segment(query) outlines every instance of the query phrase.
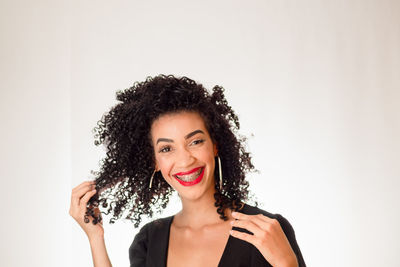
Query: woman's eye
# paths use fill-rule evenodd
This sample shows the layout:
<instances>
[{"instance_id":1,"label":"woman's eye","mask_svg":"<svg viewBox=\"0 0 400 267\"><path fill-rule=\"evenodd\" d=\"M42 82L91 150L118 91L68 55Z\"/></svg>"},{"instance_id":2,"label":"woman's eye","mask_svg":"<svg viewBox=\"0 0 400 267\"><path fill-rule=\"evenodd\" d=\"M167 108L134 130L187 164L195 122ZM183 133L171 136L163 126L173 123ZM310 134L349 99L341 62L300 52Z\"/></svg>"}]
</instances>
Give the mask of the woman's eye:
<instances>
[{"instance_id":1,"label":"woman's eye","mask_svg":"<svg viewBox=\"0 0 400 267\"><path fill-rule=\"evenodd\" d=\"M195 140L191 143L194 145L199 144L204 142L206 140L200 139L199 140Z\"/></svg>"},{"instance_id":2,"label":"woman's eye","mask_svg":"<svg viewBox=\"0 0 400 267\"><path fill-rule=\"evenodd\" d=\"M159 152L161 153L165 153L170 151L172 149L169 147L165 147L161 148Z\"/></svg>"}]
</instances>

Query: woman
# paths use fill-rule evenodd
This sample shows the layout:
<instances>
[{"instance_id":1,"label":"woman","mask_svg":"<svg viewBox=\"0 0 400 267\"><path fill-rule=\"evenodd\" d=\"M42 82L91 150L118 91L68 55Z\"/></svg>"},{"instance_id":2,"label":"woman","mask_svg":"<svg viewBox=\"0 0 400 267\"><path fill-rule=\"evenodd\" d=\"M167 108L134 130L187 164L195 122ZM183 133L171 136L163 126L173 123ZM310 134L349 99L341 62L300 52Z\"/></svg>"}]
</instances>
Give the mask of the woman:
<instances>
[{"instance_id":1,"label":"woman","mask_svg":"<svg viewBox=\"0 0 400 267\"><path fill-rule=\"evenodd\" d=\"M249 155L235 134L239 127L238 118L226 101L221 87L215 86L211 95L199 84L188 78L161 75L136 84L130 88L117 93L117 99L121 102L110 110L97 125L95 143L106 145L107 153L94 182L85 182L72 189L70 214L82 227L89 239L95 266L111 266L105 247L101 216L98 206L109 209L104 214L112 213L111 224L124 214L138 226L143 215L153 216L153 211L159 211L165 208L173 189L177 191L182 203L182 210L174 216L156 220L142 227L129 249L130 266L305 266L293 229L288 221L280 215L272 214L244 203L248 198L248 185L244 174L254 169Z\"/></svg>"}]
</instances>

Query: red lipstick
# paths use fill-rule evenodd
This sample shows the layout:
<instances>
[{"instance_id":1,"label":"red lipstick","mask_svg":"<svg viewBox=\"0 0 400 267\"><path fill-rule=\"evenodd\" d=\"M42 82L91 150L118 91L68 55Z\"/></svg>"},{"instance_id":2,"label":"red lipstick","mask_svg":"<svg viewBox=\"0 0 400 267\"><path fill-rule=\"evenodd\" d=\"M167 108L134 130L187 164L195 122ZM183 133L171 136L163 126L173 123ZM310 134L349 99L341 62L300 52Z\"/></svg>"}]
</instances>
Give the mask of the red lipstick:
<instances>
[{"instance_id":1,"label":"red lipstick","mask_svg":"<svg viewBox=\"0 0 400 267\"><path fill-rule=\"evenodd\" d=\"M198 167L196 168L195 168L187 172L183 172L175 173L174 176L177 175L179 176L191 174L191 173L195 172L201 168L202 167Z\"/></svg>"},{"instance_id":2,"label":"red lipstick","mask_svg":"<svg viewBox=\"0 0 400 267\"><path fill-rule=\"evenodd\" d=\"M204 167L199 167L187 172L183 172L177 173L173 175L174 177L181 185L186 186L191 186L196 184L200 182L202 179L204 175L204 173L205 167ZM176 175L180 176L183 175L187 175L195 172L199 170L201 168L202 168L202 170L200 174L195 180L191 181L184 181L178 178L177 177Z\"/></svg>"}]
</instances>

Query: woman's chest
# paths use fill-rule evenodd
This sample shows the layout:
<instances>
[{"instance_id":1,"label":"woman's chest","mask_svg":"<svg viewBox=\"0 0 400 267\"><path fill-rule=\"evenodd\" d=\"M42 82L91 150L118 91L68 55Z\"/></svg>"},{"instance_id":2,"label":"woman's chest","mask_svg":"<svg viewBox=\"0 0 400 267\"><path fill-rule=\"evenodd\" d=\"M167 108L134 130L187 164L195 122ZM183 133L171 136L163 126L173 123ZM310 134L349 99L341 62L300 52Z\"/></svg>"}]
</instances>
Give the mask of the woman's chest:
<instances>
[{"instance_id":1,"label":"woman's chest","mask_svg":"<svg viewBox=\"0 0 400 267\"><path fill-rule=\"evenodd\" d=\"M229 224L224 226L213 229L209 229L205 231L191 231L175 229L171 227L167 257L167 267L175 267L186 266L196 267L213 266L217 267L226 247L229 237L229 231L231 228Z\"/></svg>"}]
</instances>

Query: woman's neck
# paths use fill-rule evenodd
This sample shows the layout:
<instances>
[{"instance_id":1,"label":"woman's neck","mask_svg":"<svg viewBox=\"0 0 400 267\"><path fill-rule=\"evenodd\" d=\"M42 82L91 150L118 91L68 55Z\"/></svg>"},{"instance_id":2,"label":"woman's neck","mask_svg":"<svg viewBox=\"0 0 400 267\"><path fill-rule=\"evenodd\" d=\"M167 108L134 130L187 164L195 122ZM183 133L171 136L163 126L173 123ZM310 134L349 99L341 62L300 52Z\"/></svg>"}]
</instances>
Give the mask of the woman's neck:
<instances>
[{"instance_id":1,"label":"woman's neck","mask_svg":"<svg viewBox=\"0 0 400 267\"><path fill-rule=\"evenodd\" d=\"M214 199L215 188L214 190L204 195L202 198L194 200L181 199L182 203L182 209L175 217L174 222L176 226L181 227L189 227L193 229L198 229L208 225L211 225L223 222L220 218L220 214L217 213L217 207L215 207L215 197ZM224 213L230 218L231 217L230 212L227 208Z\"/></svg>"}]
</instances>

